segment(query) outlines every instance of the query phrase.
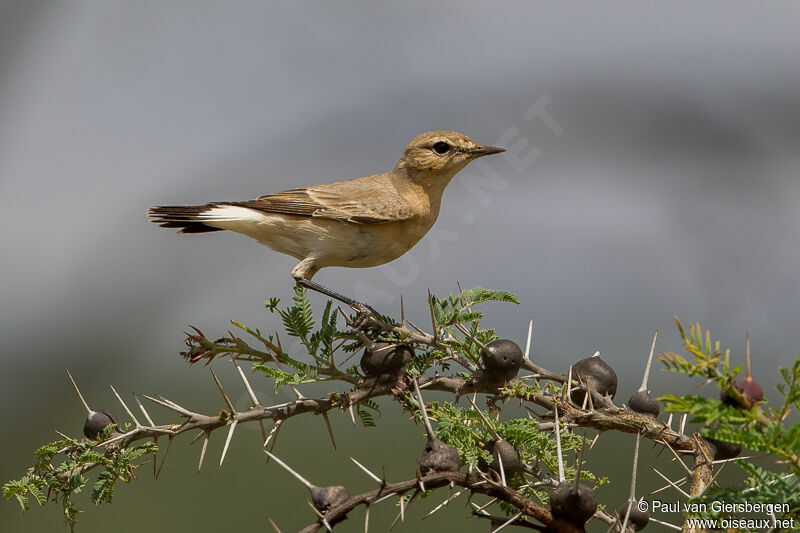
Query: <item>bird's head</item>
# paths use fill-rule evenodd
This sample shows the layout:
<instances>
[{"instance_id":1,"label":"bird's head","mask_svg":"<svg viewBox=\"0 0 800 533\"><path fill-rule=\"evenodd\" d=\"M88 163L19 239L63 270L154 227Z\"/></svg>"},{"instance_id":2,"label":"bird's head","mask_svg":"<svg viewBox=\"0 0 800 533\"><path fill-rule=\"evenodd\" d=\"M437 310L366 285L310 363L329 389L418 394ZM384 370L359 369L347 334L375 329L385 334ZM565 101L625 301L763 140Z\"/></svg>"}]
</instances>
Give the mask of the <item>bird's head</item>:
<instances>
[{"instance_id":1,"label":"bird's head","mask_svg":"<svg viewBox=\"0 0 800 533\"><path fill-rule=\"evenodd\" d=\"M504 152L504 148L480 145L464 134L451 131L434 131L417 135L406 147L395 168L412 174L421 173L446 174L452 176L473 160L483 156Z\"/></svg>"}]
</instances>

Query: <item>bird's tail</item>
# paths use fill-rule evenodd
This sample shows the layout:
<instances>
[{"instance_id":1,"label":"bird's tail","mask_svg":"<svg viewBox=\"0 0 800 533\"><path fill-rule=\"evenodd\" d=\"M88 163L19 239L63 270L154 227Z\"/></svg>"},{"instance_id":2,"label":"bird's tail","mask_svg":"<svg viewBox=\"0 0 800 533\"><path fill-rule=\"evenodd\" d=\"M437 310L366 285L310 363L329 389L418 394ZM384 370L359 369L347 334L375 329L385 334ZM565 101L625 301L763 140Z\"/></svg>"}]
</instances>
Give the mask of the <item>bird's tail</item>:
<instances>
[{"instance_id":1,"label":"bird's tail","mask_svg":"<svg viewBox=\"0 0 800 533\"><path fill-rule=\"evenodd\" d=\"M222 228L218 228L206 225L203 219L207 220L209 218L202 216L215 207L214 203L205 205L185 206L159 206L153 207L148 210L148 215L152 223L158 224L162 227L173 228L180 228L179 233L202 233L218 231L222 231Z\"/></svg>"}]
</instances>

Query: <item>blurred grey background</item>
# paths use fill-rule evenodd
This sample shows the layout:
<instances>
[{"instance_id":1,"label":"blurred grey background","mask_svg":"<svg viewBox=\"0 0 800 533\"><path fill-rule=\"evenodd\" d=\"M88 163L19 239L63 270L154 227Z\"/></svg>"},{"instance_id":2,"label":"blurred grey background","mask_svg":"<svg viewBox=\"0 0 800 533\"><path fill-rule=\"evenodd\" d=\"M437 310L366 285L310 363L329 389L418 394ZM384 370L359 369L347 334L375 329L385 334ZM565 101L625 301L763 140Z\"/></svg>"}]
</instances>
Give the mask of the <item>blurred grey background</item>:
<instances>
[{"instance_id":1,"label":"blurred grey background","mask_svg":"<svg viewBox=\"0 0 800 533\"><path fill-rule=\"evenodd\" d=\"M182 404L211 413L224 407L205 368L188 366L178 357L187 323L221 336L231 318L268 331L281 326L261 305L268 296L290 297L292 260L233 233L183 237L145 221L149 205L246 199L271 192L389 170L413 135L432 129L457 129L484 143L503 142L510 152L467 168L448 188L436 230L405 257L382 268L363 270L325 269L316 280L398 315L401 293L412 321L426 323L425 290L443 293L478 284L514 291L523 305L487 305L487 325L522 344L529 316L535 315L533 356L553 371L599 349L621 375L620 401L637 388L653 329L660 328L659 350L680 350L672 316L703 323L741 361L746 330L752 335L756 377L772 400L778 367L798 356L800 145L800 7L795 3L751 4L671 2L659 5L540 2L343 3L7 1L0 3L0 341L3 347L0 398L4 407L0 480L21 477L35 447L56 437L53 429L79 435L84 414L62 370L69 366L92 405L120 411L107 384L125 392L161 393ZM178 440L157 484L147 464L133 486L119 486L116 502L83 514L78 531L266 530L269 515L287 532L312 521L304 489L273 463L265 466L254 427L239 431L223 469L216 468L223 437L216 434L203 474L194 473L199 447ZM319 484L342 482L353 491L367 490L370 482L345 459L349 454L394 479L410 475L423 442L421 429L410 424L393 403L385 402L378 429L352 427L346 415L333 416L340 451L331 450L321 419L294 419L284 427L275 451ZM600 494L610 504L627 492L631 438L603 438L593 452L597 472L619 481ZM465 518L464 500L421 524L418 519L445 495L418 504L400 531L486 531L486 524ZM24 517L13 502L0 504L0 531L62 531L58 507L35 508ZM655 394L693 392L698 383L656 371L650 381ZM218 362L221 378L243 408L247 400L229 365ZM389 504L372 510L374 531L385 530L397 511ZM282 399L265 380L256 383L263 402ZM363 510L342 531L361 531ZM645 476L642 491L660 484ZM168 413L153 409L159 421L170 421Z\"/></svg>"}]
</instances>

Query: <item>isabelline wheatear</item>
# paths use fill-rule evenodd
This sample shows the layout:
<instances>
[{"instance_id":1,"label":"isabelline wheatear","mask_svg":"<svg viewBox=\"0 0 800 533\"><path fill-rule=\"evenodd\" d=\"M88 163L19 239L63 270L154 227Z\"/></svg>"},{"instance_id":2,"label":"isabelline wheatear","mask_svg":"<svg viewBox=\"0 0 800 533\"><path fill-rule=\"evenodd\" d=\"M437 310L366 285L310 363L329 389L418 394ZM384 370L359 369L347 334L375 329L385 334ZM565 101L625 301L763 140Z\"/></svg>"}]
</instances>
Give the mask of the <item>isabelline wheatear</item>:
<instances>
[{"instance_id":1,"label":"isabelline wheatear","mask_svg":"<svg viewBox=\"0 0 800 533\"><path fill-rule=\"evenodd\" d=\"M398 258L415 245L432 227L438 216L444 190L453 177L470 162L482 156L504 152L503 148L480 145L461 133L446 131L434 131L418 135L407 145L395 167L386 173L270 194L253 200L236 202L214 202L203 205L154 207L149 210L150 220L164 227L180 228L181 233L201 233L226 230L242 233L277 251L294 257L300 261L290 273L299 284L318 290L324 288L310 281L319 269L329 266L361 268L380 265Z\"/></svg>"}]
</instances>

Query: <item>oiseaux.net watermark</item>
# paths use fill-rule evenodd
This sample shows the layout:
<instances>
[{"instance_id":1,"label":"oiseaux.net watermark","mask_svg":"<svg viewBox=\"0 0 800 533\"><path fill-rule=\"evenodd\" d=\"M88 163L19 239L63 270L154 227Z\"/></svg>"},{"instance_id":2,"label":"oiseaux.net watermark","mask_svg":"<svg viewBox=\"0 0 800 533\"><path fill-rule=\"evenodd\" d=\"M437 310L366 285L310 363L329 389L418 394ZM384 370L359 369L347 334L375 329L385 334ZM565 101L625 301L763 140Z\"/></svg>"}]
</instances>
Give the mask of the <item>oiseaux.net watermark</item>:
<instances>
[{"instance_id":1,"label":"oiseaux.net watermark","mask_svg":"<svg viewBox=\"0 0 800 533\"><path fill-rule=\"evenodd\" d=\"M668 501L662 500L647 500L643 499L638 502L639 510L654 515L661 513L678 513L690 516L716 515L718 518L689 518L687 522L690 528L719 529L761 529L776 528L794 530L799 527L794 518L781 519L780 516L790 511L789 503L775 502L768 503L756 502L726 502L722 500L707 502L688 502L677 500Z\"/></svg>"}]
</instances>

